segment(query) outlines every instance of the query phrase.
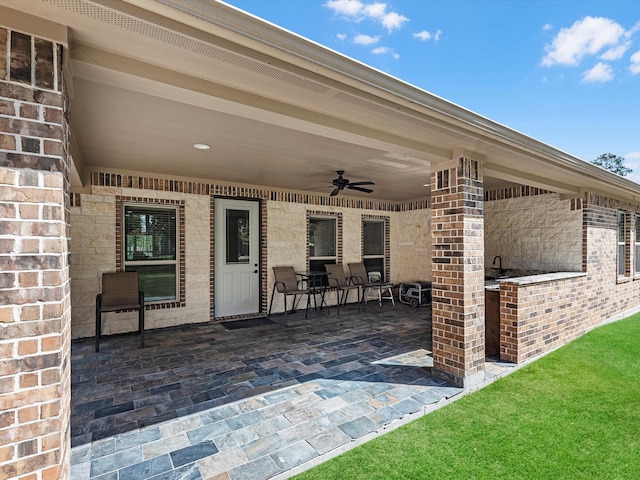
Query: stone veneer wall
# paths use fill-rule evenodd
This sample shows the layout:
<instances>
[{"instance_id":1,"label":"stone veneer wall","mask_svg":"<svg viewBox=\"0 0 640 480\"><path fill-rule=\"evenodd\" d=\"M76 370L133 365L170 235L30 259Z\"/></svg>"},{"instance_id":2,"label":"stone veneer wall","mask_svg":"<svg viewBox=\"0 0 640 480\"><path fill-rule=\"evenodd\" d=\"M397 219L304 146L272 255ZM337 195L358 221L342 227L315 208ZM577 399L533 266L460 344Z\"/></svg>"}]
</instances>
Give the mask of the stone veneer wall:
<instances>
[{"instance_id":1,"label":"stone veneer wall","mask_svg":"<svg viewBox=\"0 0 640 480\"><path fill-rule=\"evenodd\" d=\"M394 282L425 281L431 281L432 269L431 213L430 209L424 209L399 212L394 215L391 227L391 236L394 240L391 244L391 257L393 261L391 267L391 277Z\"/></svg>"},{"instance_id":2,"label":"stone veneer wall","mask_svg":"<svg viewBox=\"0 0 640 480\"><path fill-rule=\"evenodd\" d=\"M307 218L310 213L341 216L339 260L344 264L362 261L362 218L389 219L390 244L395 245L395 235L404 235L407 240L402 247L402 254L415 273L422 280L430 268L429 256L424 257L424 250L429 251L428 224L419 224L430 217L426 201L409 202L405 204L372 201L349 197L329 198L325 196L263 190L250 187L228 186L183 180L133 176L128 174L92 172L90 193L73 193L71 209L73 338L94 336L95 295L99 292L101 273L117 270L117 206L119 198L180 202L185 207L186 299L182 306L167 305L162 308L147 308L146 326L152 328L216 320L213 316L213 268L211 234L213 196L221 195L262 201L261 213L263 244L261 264L263 269L261 309L265 314L269 304L273 283L272 266L291 265L300 270L307 269ZM104 334L132 331L136 328L136 312L105 314ZM395 262L396 251L390 251L392 283L401 281ZM282 295L275 295L272 312L283 312ZM411 232L405 236L404 226L411 224ZM328 297L330 305L335 303L335 294ZM425 263L423 270L417 265L421 262Z\"/></svg>"},{"instance_id":3,"label":"stone veneer wall","mask_svg":"<svg viewBox=\"0 0 640 480\"><path fill-rule=\"evenodd\" d=\"M68 126L65 116L66 97L62 76L61 61L62 47L57 43L0 27L0 478L56 480L69 478L70 452L70 312L68 256L69 199Z\"/></svg>"},{"instance_id":4,"label":"stone veneer wall","mask_svg":"<svg viewBox=\"0 0 640 480\"><path fill-rule=\"evenodd\" d=\"M342 214L342 230L337 234L341 235L342 253L338 252L338 262L342 262L348 275L347 263L361 261L361 231L362 217L366 214L364 210L328 206L322 207L282 202L267 202L268 220L268 234L267 251L268 263L268 279L267 283L270 287L267 293L270 302L272 287L274 281L272 267L276 266L293 265L296 270L307 270L307 213L333 215ZM284 300L281 294L276 293L273 303L273 312L284 312ZM331 294L326 297L330 306L335 304L335 295ZM350 294L350 300L356 300L355 294ZM291 305L290 297L287 304Z\"/></svg>"},{"instance_id":5,"label":"stone veneer wall","mask_svg":"<svg viewBox=\"0 0 640 480\"><path fill-rule=\"evenodd\" d=\"M178 308L157 308L148 305L144 323L149 329L209 321L210 299L210 286L209 282L210 266L209 249L211 238L209 196L172 192L126 188L93 186L91 194L82 194L80 203L71 207L71 249L72 257L71 272L72 330L74 338L91 337L95 331L95 299L100 287L102 273L119 270L116 253L116 197L132 198L149 203L162 200L182 202L184 206L185 273L185 301ZM103 314L103 332L106 335L137 330L137 312Z\"/></svg>"},{"instance_id":6,"label":"stone veneer wall","mask_svg":"<svg viewBox=\"0 0 640 480\"><path fill-rule=\"evenodd\" d=\"M498 255L502 257L502 267L508 269L526 269L552 272L559 271L582 271L582 214L580 200L560 200L559 195L553 192L540 195L535 195L485 201L484 217L485 221L485 266L491 268L494 257Z\"/></svg>"}]
</instances>

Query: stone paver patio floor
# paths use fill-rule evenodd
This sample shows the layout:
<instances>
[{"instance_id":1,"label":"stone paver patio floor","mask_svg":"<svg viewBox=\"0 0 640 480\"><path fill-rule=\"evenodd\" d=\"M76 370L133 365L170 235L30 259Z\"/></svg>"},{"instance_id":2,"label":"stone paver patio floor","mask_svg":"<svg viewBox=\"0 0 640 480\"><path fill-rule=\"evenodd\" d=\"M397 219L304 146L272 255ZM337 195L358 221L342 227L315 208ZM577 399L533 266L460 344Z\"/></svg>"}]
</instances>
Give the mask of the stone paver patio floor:
<instances>
[{"instance_id":1,"label":"stone paver patio floor","mask_svg":"<svg viewBox=\"0 0 640 480\"><path fill-rule=\"evenodd\" d=\"M289 315L272 317L273 324L229 331L219 324L199 324L147 332L147 347L140 350L138 336L114 336L103 341L100 354L94 353L92 340L72 342L72 479L77 480L136 480L140 479L189 480L285 478L424 414L463 391L432 376L430 308L414 309L401 305L369 306L361 313L353 305L340 310L342 314L318 312ZM514 365L488 361L486 368L487 379L505 374Z\"/></svg>"}]
</instances>

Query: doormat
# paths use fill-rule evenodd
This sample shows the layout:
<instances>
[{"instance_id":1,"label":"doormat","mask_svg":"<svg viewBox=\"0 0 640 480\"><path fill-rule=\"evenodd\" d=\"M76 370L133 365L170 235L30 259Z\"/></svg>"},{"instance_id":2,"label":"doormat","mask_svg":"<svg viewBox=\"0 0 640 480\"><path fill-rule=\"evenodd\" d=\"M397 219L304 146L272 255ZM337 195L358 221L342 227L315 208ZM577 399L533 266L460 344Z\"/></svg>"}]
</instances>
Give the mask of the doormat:
<instances>
[{"instance_id":1,"label":"doormat","mask_svg":"<svg viewBox=\"0 0 640 480\"><path fill-rule=\"evenodd\" d=\"M230 330L249 328L270 325L276 323L271 320L265 317L261 317L257 318L243 319L238 320L223 322L220 323L225 329Z\"/></svg>"}]
</instances>

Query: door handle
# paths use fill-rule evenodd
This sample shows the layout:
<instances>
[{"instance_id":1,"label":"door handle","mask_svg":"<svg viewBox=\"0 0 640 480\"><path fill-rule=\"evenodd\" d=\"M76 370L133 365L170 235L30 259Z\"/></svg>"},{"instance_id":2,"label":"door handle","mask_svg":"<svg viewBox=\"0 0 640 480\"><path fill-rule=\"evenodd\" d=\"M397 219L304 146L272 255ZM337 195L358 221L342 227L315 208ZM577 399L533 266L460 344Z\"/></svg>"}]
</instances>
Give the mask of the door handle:
<instances>
[{"instance_id":1,"label":"door handle","mask_svg":"<svg viewBox=\"0 0 640 480\"><path fill-rule=\"evenodd\" d=\"M253 273L258 273L258 270L254 270Z\"/></svg>"}]
</instances>

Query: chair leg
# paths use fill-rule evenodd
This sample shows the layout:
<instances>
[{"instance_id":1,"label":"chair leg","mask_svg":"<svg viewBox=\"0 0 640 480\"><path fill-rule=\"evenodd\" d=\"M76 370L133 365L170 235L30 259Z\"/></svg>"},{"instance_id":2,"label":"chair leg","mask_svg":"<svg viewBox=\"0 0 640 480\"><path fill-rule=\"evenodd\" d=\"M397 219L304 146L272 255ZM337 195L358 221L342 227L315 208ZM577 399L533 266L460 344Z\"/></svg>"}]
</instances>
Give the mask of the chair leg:
<instances>
[{"instance_id":1,"label":"chair leg","mask_svg":"<svg viewBox=\"0 0 640 480\"><path fill-rule=\"evenodd\" d=\"M267 314L267 318L270 316L273 302L275 294L275 287L276 289L275 283L272 289L272 293L269 308ZM285 312L286 310L286 304L285 306Z\"/></svg>"},{"instance_id":2,"label":"chair leg","mask_svg":"<svg viewBox=\"0 0 640 480\"><path fill-rule=\"evenodd\" d=\"M95 346L95 352L99 352L99 341L101 330L101 314L98 308L96 310L96 319Z\"/></svg>"},{"instance_id":3,"label":"chair leg","mask_svg":"<svg viewBox=\"0 0 640 480\"><path fill-rule=\"evenodd\" d=\"M96 298L95 323L95 352L99 352L99 340L101 333L101 294L97 294Z\"/></svg>"},{"instance_id":4,"label":"chair leg","mask_svg":"<svg viewBox=\"0 0 640 480\"><path fill-rule=\"evenodd\" d=\"M139 310L139 328L140 332L141 348L145 348L145 312L144 299L142 295L140 295L140 298L141 306Z\"/></svg>"}]
</instances>

